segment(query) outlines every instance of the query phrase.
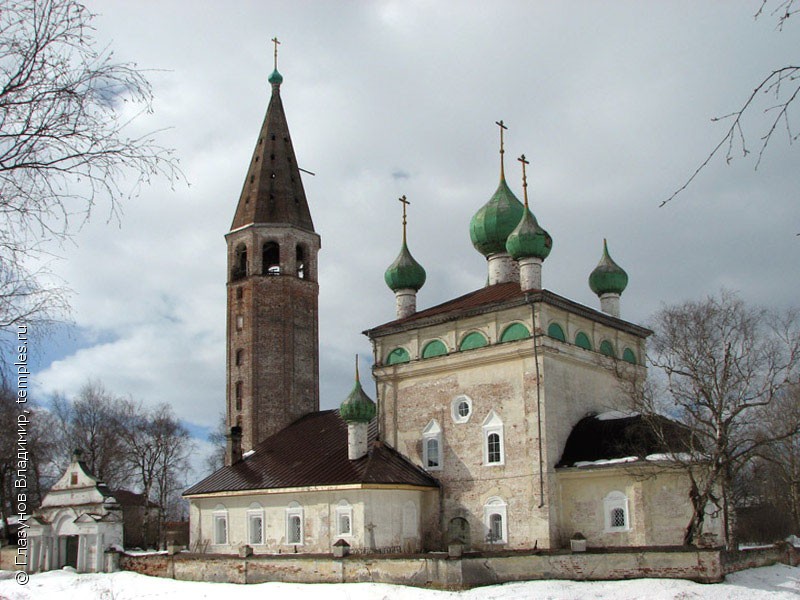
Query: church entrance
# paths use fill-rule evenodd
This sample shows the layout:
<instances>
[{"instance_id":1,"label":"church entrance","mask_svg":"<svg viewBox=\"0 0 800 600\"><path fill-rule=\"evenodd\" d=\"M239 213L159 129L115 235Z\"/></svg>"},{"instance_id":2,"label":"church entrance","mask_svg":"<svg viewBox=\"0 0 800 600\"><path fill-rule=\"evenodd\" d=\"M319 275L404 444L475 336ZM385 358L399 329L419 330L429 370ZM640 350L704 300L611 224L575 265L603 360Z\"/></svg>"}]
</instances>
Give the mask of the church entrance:
<instances>
[{"instance_id":1,"label":"church entrance","mask_svg":"<svg viewBox=\"0 0 800 600\"><path fill-rule=\"evenodd\" d=\"M65 566L70 566L77 569L79 541L79 536L75 535L66 536L66 543Z\"/></svg>"},{"instance_id":2,"label":"church entrance","mask_svg":"<svg viewBox=\"0 0 800 600\"><path fill-rule=\"evenodd\" d=\"M466 550L470 547L470 527L468 522L466 519L459 517L451 519L448 528L448 533L447 538L448 544L462 544Z\"/></svg>"}]
</instances>

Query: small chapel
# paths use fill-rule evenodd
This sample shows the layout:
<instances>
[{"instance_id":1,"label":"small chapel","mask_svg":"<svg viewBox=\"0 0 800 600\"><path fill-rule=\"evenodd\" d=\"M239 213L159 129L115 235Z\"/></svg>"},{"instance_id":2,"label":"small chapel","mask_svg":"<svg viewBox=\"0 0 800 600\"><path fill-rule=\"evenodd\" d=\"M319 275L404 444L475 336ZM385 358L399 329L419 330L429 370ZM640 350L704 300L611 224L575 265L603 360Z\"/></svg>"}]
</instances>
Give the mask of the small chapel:
<instances>
[{"instance_id":1,"label":"small chapel","mask_svg":"<svg viewBox=\"0 0 800 600\"><path fill-rule=\"evenodd\" d=\"M487 259L487 285L433 307L417 309L417 297L427 274L410 252L404 196L401 250L383 276L396 301L396 319L364 330L374 349L372 373L378 396L373 400L364 390L356 363L353 389L336 410L319 411L318 261L322 241L313 224L280 93L283 78L276 68L269 77L271 95L227 238L227 338L226 423L229 430L225 466L189 488L191 550L218 553L333 553L345 546L352 552L409 553L446 550L454 544L466 551L559 549L579 535L591 547L680 546L692 513L687 475L669 464L670 449L659 445L640 415L632 412L620 377L645 378L645 344L650 330L623 319L620 299L629 281L626 272L612 259L606 241L587 283L600 300L597 308L579 304L543 287L543 265L555 244L529 208L524 156L520 157L523 202L505 180L504 125L500 120L499 182L493 196L477 209L468 227L473 247ZM707 530L720 528L712 515Z\"/></svg>"}]
</instances>

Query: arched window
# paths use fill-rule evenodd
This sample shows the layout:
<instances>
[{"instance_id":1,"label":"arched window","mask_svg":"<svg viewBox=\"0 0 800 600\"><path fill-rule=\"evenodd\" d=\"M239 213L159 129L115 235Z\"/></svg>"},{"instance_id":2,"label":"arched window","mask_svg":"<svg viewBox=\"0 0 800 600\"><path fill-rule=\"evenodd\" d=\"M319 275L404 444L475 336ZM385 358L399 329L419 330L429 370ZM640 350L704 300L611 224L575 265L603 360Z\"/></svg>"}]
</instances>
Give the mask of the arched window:
<instances>
[{"instance_id":1,"label":"arched window","mask_svg":"<svg viewBox=\"0 0 800 600\"><path fill-rule=\"evenodd\" d=\"M526 339L530 337L530 332L526 326L520 323L514 323L505 328L505 329L501 335L500 342L508 342L522 339Z\"/></svg>"},{"instance_id":2,"label":"arched window","mask_svg":"<svg viewBox=\"0 0 800 600\"><path fill-rule=\"evenodd\" d=\"M220 545L228 544L228 512L225 506L219 503L215 508L212 514L212 518L213 544Z\"/></svg>"},{"instance_id":3,"label":"arched window","mask_svg":"<svg viewBox=\"0 0 800 600\"><path fill-rule=\"evenodd\" d=\"M432 340L423 347L422 358L430 358L447 354L447 348L443 342L439 340Z\"/></svg>"},{"instance_id":4,"label":"arched window","mask_svg":"<svg viewBox=\"0 0 800 600\"><path fill-rule=\"evenodd\" d=\"M291 502L286 509L286 543L294 545L302 545L304 537L303 534L303 508L298 502Z\"/></svg>"},{"instance_id":5,"label":"arched window","mask_svg":"<svg viewBox=\"0 0 800 600\"><path fill-rule=\"evenodd\" d=\"M246 245L242 243L236 247L234 255L234 262L231 277L232 280L236 280L241 279L247 276L247 249Z\"/></svg>"},{"instance_id":6,"label":"arched window","mask_svg":"<svg viewBox=\"0 0 800 600\"><path fill-rule=\"evenodd\" d=\"M296 273L297 277L301 279L305 278L306 271L305 270L305 251L301 245L296 245Z\"/></svg>"},{"instance_id":7,"label":"arched window","mask_svg":"<svg viewBox=\"0 0 800 600\"><path fill-rule=\"evenodd\" d=\"M264 543L264 509L259 503L255 502L250 504L247 514L248 545L260 545Z\"/></svg>"},{"instance_id":8,"label":"arched window","mask_svg":"<svg viewBox=\"0 0 800 600\"><path fill-rule=\"evenodd\" d=\"M500 418L494 411L490 411L483 423L482 427L484 438L484 465L492 466L504 464L503 422Z\"/></svg>"},{"instance_id":9,"label":"arched window","mask_svg":"<svg viewBox=\"0 0 800 600\"><path fill-rule=\"evenodd\" d=\"M240 367L243 363L244 351L243 349L237 349L235 353L235 365Z\"/></svg>"},{"instance_id":10,"label":"arched window","mask_svg":"<svg viewBox=\"0 0 800 600\"><path fill-rule=\"evenodd\" d=\"M632 349L626 347L623 352L622 359L628 363L636 365L637 363L636 356Z\"/></svg>"},{"instance_id":11,"label":"arched window","mask_svg":"<svg viewBox=\"0 0 800 600\"><path fill-rule=\"evenodd\" d=\"M388 355L386 360L386 364L389 365L405 363L410 361L410 356L407 350L401 347L398 347L391 351Z\"/></svg>"},{"instance_id":12,"label":"arched window","mask_svg":"<svg viewBox=\"0 0 800 600\"><path fill-rule=\"evenodd\" d=\"M488 341L484 335L478 332L471 332L462 339L459 349L461 351L484 347L488 345Z\"/></svg>"},{"instance_id":13,"label":"arched window","mask_svg":"<svg viewBox=\"0 0 800 600\"><path fill-rule=\"evenodd\" d=\"M554 322L549 325L547 333L549 337L562 341L566 341L566 337L563 328L559 324Z\"/></svg>"},{"instance_id":14,"label":"arched window","mask_svg":"<svg viewBox=\"0 0 800 600\"><path fill-rule=\"evenodd\" d=\"M628 504L628 500L625 494L619 491L611 491L604 499L604 511L605 531L610 532L627 531L631 529L630 524Z\"/></svg>"},{"instance_id":15,"label":"arched window","mask_svg":"<svg viewBox=\"0 0 800 600\"><path fill-rule=\"evenodd\" d=\"M263 245L262 252L262 275L278 275L281 273L280 260L280 249L278 244L274 242L267 242Z\"/></svg>"},{"instance_id":16,"label":"arched window","mask_svg":"<svg viewBox=\"0 0 800 600\"><path fill-rule=\"evenodd\" d=\"M352 522L353 516L353 511L352 507L346 500L342 499L339 502L336 508L336 536L341 537L345 537L352 536L353 526Z\"/></svg>"},{"instance_id":17,"label":"arched window","mask_svg":"<svg viewBox=\"0 0 800 600\"><path fill-rule=\"evenodd\" d=\"M443 464L442 449L441 428L435 419L430 421L422 432L423 444L423 465L425 469L430 471L441 470Z\"/></svg>"},{"instance_id":18,"label":"arched window","mask_svg":"<svg viewBox=\"0 0 800 600\"><path fill-rule=\"evenodd\" d=\"M612 343L608 340L603 340L600 345L600 353L607 356L612 357L616 357L616 352Z\"/></svg>"},{"instance_id":19,"label":"arched window","mask_svg":"<svg viewBox=\"0 0 800 600\"><path fill-rule=\"evenodd\" d=\"M484 523L486 530L486 541L491 544L502 543L506 543L508 538L507 523L507 505L500 497L490 497L484 505Z\"/></svg>"},{"instance_id":20,"label":"arched window","mask_svg":"<svg viewBox=\"0 0 800 600\"><path fill-rule=\"evenodd\" d=\"M593 350L593 348L590 339L587 334L582 331L577 333L575 340L575 344L580 347L589 350Z\"/></svg>"}]
</instances>

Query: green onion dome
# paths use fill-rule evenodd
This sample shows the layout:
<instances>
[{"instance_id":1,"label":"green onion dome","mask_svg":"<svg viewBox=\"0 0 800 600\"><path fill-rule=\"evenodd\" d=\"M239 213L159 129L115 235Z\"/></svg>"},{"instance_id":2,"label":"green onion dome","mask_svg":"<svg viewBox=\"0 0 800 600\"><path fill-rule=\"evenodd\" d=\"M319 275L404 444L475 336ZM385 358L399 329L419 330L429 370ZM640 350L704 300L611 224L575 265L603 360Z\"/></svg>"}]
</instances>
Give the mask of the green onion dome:
<instances>
[{"instance_id":1,"label":"green onion dome","mask_svg":"<svg viewBox=\"0 0 800 600\"><path fill-rule=\"evenodd\" d=\"M342 402L339 413L342 419L347 422L357 422L368 423L376 416L376 405L367 395L362 389L357 370L356 372L356 381L353 389L346 399Z\"/></svg>"},{"instance_id":2,"label":"green onion dome","mask_svg":"<svg viewBox=\"0 0 800 600\"><path fill-rule=\"evenodd\" d=\"M493 254L506 252L506 241L508 237L520 222L523 215L523 206L507 185L505 179L501 177L500 184L492 197L473 217L470 223L470 236L474 247L482 254L487 257Z\"/></svg>"},{"instance_id":3,"label":"green onion dome","mask_svg":"<svg viewBox=\"0 0 800 600\"><path fill-rule=\"evenodd\" d=\"M268 79L269 83L274 84L280 84L283 82L283 78L281 74L279 73L277 69L274 69L274 70Z\"/></svg>"},{"instance_id":4,"label":"green onion dome","mask_svg":"<svg viewBox=\"0 0 800 600\"><path fill-rule=\"evenodd\" d=\"M387 269L384 277L387 284L392 291L396 291L402 289L411 289L418 291L424 284L426 280L426 274L425 270L413 257L408 249L406 242L404 240L400 253L393 263Z\"/></svg>"},{"instance_id":5,"label":"green onion dome","mask_svg":"<svg viewBox=\"0 0 800 600\"><path fill-rule=\"evenodd\" d=\"M506 242L506 251L516 260L533 257L543 260L549 256L552 248L552 239L548 232L539 225L536 218L529 209L524 209L522 217L519 223L509 236Z\"/></svg>"},{"instance_id":6,"label":"green onion dome","mask_svg":"<svg viewBox=\"0 0 800 600\"><path fill-rule=\"evenodd\" d=\"M628 283L628 275L609 255L606 241L604 238L603 254L600 261L589 277L589 285L593 292L599 296L609 293L622 294Z\"/></svg>"}]
</instances>

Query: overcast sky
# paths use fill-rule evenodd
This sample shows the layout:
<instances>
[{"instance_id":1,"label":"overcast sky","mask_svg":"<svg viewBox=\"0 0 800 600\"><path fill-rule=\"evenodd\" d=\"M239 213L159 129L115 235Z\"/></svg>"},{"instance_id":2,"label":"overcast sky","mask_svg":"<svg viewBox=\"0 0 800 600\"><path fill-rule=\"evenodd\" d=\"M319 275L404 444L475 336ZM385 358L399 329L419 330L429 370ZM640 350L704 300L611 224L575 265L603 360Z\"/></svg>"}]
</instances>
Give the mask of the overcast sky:
<instances>
[{"instance_id":1,"label":"overcast sky","mask_svg":"<svg viewBox=\"0 0 800 600\"><path fill-rule=\"evenodd\" d=\"M515 157L526 153L531 208L555 242L543 269L543 287L589 306L600 306L586 283L607 236L612 257L629 273L630 283L622 298L622 317L643 324L662 304L700 298L726 287L750 302L783 308L797 302L800 217L798 151L782 134L772 142L757 172L752 159L715 160L682 195L663 209L658 204L680 186L722 137L727 126L710 119L736 110L754 87L772 68L797 63L798 27L776 32L773 18L752 19L761 1L739 2L309 2L113 1L91 2L99 43L112 45L116 59L148 68L156 97L153 115L136 123L137 131L169 128L160 135L161 143L175 148L190 185L152 185L125 206L121 223L107 223L102 205L53 269L71 286L74 326L41 342L37 380L42 396L59 390L71 395L90 377L103 381L110 390L151 403L169 402L198 435L214 425L225 403L225 241L269 96L273 35L280 39L279 69L284 77L281 93L300 166L317 174L303 179L315 226L322 239L320 262L321 408L335 408L351 389L353 353L371 362L371 348L361 331L394 318L394 300L382 277L400 247L400 194L409 197L409 246L429 276L417 299L421 309L481 287L486 279L485 260L469 243L468 220L495 192L499 172L497 119L506 121L507 181L521 200L521 173ZM756 117L745 133L755 150L762 120Z\"/></svg>"}]
</instances>

